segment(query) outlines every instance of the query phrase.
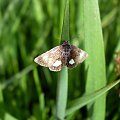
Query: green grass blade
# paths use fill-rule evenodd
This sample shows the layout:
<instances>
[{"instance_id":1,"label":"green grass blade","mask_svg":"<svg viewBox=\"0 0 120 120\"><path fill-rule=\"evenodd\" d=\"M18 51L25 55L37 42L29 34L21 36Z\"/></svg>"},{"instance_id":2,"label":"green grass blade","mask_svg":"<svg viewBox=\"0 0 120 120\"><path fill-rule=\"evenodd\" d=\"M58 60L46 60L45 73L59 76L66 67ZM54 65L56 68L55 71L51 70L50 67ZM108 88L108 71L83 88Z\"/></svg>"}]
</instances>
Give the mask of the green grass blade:
<instances>
[{"instance_id":1,"label":"green grass blade","mask_svg":"<svg viewBox=\"0 0 120 120\"><path fill-rule=\"evenodd\" d=\"M63 120L65 115L66 106L67 102L67 98L68 84L68 71L66 66L65 69L64 67L60 73L60 78L58 83L58 87L57 100L57 118L60 118L58 119Z\"/></svg>"},{"instance_id":2,"label":"green grass blade","mask_svg":"<svg viewBox=\"0 0 120 120\"><path fill-rule=\"evenodd\" d=\"M1 83L0 85L0 109L1 107L0 112L0 118L2 119L4 115L5 111L4 108L4 104L3 93Z\"/></svg>"},{"instance_id":3,"label":"green grass blade","mask_svg":"<svg viewBox=\"0 0 120 120\"><path fill-rule=\"evenodd\" d=\"M61 42L64 42L64 40L69 40L70 39L69 35L70 37L69 32L69 16L70 18L69 13L69 0L66 0L65 10L64 13L63 24L61 38Z\"/></svg>"},{"instance_id":4,"label":"green grass blade","mask_svg":"<svg viewBox=\"0 0 120 120\"><path fill-rule=\"evenodd\" d=\"M102 26L103 28L107 26L113 22L116 17L115 17L118 11L118 8L113 8L115 9L111 10L111 12L106 15L102 20Z\"/></svg>"},{"instance_id":5,"label":"green grass blade","mask_svg":"<svg viewBox=\"0 0 120 120\"><path fill-rule=\"evenodd\" d=\"M64 120L66 108L67 100L68 83L68 71L67 67L65 67L61 70L60 74L60 78L58 83L57 94L57 103L56 114L56 118L62 120ZM65 40L69 40L69 0L66 0L65 8L64 13L63 24L62 28L61 41L62 42Z\"/></svg>"},{"instance_id":6,"label":"green grass blade","mask_svg":"<svg viewBox=\"0 0 120 120\"><path fill-rule=\"evenodd\" d=\"M40 112L39 115L39 119L40 119L44 120L45 118L45 105L44 94L42 92L41 83L40 82L38 73L37 68L34 68L33 72L34 78L35 83L37 91L39 98L39 108Z\"/></svg>"},{"instance_id":7,"label":"green grass blade","mask_svg":"<svg viewBox=\"0 0 120 120\"><path fill-rule=\"evenodd\" d=\"M3 102L3 98L2 87L0 83L0 85L0 103Z\"/></svg>"},{"instance_id":8,"label":"green grass blade","mask_svg":"<svg viewBox=\"0 0 120 120\"><path fill-rule=\"evenodd\" d=\"M6 112L4 120L19 120L17 119L11 115L7 113Z\"/></svg>"},{"instance_id":9,"label":"green grass blade","mask_svg":"<svg viewBox=\"0 0 120 120\"><path fill-rule=\"evenodd\" d=\"M33 71L34 65L32 64L28 66L20 72L14 75L14 76L7 80L3 83L1 85L2 88L0 89L4 89L10 84L17 81L25 75L28 74L32 69Z\"/></svg>"},{"instance_id":10,"label":"green grass blade","mask_svg":"<svg viewBox=\"0 0 120 120\"><path fill-rule=\"evenodd\" d=\"M40 84L38 73L37 68L34 68L33 72L34 78L35 83L38 95L40 95L42 91L41 88L41 82Z\"/></svg>"},{"instance_id":11,"label":"green grass blade","mask_svg":"<svg viewBox=\"0 0 120 120\"><path fill-rule=\"evenodd\" d=\"M120 83L120 80L118 80L110 84L105 87L104 87L101 89L100 89L93 93L86 95L84 95L84 96L77 99L70 103L70 105L66 112L66 116L74 112L87 104L94 101L99 97L104 94L112 88L119 83Z\"/></svg>"},{"instance_id":12,"label":"green grass blade","mask_svg":"<svg viewBox=\"0 0 120 120\"><path fill-rule=\"evenodd\" d=\"M37 0L33 0L35 1L32 1L34 13L35 14L35 18L38 23L42 23L43 19L44 19L44 15L43 14L41 1Z\"/></svg>"},{"instance_id":13,"label":"green grass blade","mask_svg":"<svg viewBox=\"0 0 120 120\"><path fill-rule=\"evenodd\" d=\"M115 69L115 60L116 54L115 56L114 54L110 64L109 65L107 69L107 78L109 79L109 83L110 82L116 79L117 77ZM120 51L120 38L118 42L118 43L115 50L114 49L114 53L115 55L115 53Z\"/></svg>"},{"instance_id":14,"label":"green grass blade","mask_svg":"<svg viewBox=\"0 0 120 120\"><path fill-rule=\"evenodd\" d=\"M89 55L88 59L86 61L87 75L86 90L86 94L90 93L101 88L106 85L105 70L105 61L104 48L102 32L100 17L98 2L98 0L85 0L84 3L84 20L85 42L85 48ZM95 104L92 106L90 103L88 106L88 113L93 120L103 120L105 117L105 96L102 96L102 97L95 101ZM92 109L93 111L90 110Z\"/></svg>"}]
</instances>

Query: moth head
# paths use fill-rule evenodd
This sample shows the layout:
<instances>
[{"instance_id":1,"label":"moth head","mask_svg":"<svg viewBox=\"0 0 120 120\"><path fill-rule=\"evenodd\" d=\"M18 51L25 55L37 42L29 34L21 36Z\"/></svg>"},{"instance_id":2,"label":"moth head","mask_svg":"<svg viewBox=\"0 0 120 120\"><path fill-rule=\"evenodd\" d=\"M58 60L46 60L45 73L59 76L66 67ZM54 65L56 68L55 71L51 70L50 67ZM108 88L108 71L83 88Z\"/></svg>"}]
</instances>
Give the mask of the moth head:
<instances>
[{"instance_id":1,"label":"moth head","mask_svg":"<svg viewBox=\"0 0 120 120\"><path fill-rule=\"evenodd\" d=\"M69 42L66 40L65 40L62 45L69 45Z\"/></svg>"},{"instance_id":2,"label":"moth head","mask_svg":"<svg viewBox=\"0 0 120 120\"><path fill-rule=\"evenodd\" d=\"M64 49L71 49L71 46L68 41L64 41L62 45L61 43L61 48Z\"/></svg>"}]
</instances>

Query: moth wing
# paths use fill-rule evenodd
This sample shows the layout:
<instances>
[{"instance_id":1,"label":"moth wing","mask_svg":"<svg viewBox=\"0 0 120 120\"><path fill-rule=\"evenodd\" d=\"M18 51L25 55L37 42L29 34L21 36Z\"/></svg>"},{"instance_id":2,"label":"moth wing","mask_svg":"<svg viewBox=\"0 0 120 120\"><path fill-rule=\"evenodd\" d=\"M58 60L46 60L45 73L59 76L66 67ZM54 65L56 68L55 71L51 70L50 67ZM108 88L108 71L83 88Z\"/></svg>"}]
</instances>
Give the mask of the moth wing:
<instances>
[{"instance_id":1,"label":"moth wing","mask_svg":"<svg viewBox=\"0 0 120 120\"><path fill-rule=\"evenodd\" d=\"M75 46L71 45L72 49L70 53L70 59L69 57L68 65L66 65L70 68L73 68L74 67L80 63L82 63L88 56L88 54L84 51L80 49Z\"/></svg>"},{"instance_id":2,"label":"moth wing","mask_svg":"<svg viewBox=\"0 0 120 120\"><path fill-rule=\"evenodd\" d=\"M48 68L52 71L58 71L56 70L60 71L61 69L61 64L63 63L57 61L60 61L61 51L60 50L60 46L57 46L48 51L40 55L34 59L35 62L40 65L46 67L50 67Z\"/></svg>"},{"instance_id":3,"label":"moth wing","mask_svg":"<svg viewBox=\"0 0 120 120\"><path fill-rule=\"evenodd\" d=\"M61 70L63 65L61 59L59 58L48 68L52 71L56 71L56 72Z\"/></svg>"}]
</instances>

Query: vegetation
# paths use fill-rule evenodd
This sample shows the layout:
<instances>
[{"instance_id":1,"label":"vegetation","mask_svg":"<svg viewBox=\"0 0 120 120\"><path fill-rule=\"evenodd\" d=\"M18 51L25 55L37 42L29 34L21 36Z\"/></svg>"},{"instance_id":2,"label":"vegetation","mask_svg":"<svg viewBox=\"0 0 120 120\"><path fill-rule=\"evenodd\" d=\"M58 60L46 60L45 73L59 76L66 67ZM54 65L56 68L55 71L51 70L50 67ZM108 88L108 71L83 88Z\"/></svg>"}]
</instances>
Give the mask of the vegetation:
<instances>
[{"instance_id":1,"label":"vegetation","mask_svg":"<svg viewBox=\"0 0 120 120\"><path fill-rule=\"evenodd\" d=\"M120 120L120 87L119 83L120 69L120 53L119 55L120 47L120 0L69 0L23 0L1 0L0 3L0 120L53 120L58 119L63 120L64 118L67 120L81 120L85 119L98 120ZM86 51L89 55L86 61L72 70L68 70L65 66L61 72L52 72L47 68L36 65L33 60L38 55L60 44L66 39L71 43Z\"/></svg>"}]
</instances>

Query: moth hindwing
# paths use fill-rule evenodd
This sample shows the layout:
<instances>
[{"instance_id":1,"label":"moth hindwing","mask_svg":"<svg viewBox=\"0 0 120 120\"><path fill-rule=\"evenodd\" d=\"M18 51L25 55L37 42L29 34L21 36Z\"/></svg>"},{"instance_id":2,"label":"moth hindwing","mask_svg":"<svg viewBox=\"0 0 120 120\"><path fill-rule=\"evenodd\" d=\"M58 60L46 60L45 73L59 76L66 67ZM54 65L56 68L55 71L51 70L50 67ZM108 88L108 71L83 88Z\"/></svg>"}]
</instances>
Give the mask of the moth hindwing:
<instances>
[{"instance_id":1,"label":"moth hindwing","mask_svg":"<svg viewBox=\"0 0 120 120\"><path fill-rule=\"evenodd\" d=\"M82 63L88 56L88 54L84 51L80 49L75 46L69 44L68 41L64 41L66 42L63 42L63 44L59 46L57 46L46 52L42 54L34 59L35 62L42 66L47 67L52 71L59 71L63 68L62 67L66 65L68 68L72 68L76 67L79 63Z\"/></svg>"}]
</instances>

